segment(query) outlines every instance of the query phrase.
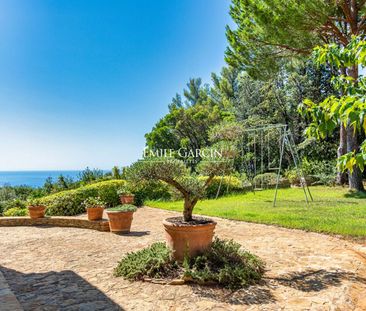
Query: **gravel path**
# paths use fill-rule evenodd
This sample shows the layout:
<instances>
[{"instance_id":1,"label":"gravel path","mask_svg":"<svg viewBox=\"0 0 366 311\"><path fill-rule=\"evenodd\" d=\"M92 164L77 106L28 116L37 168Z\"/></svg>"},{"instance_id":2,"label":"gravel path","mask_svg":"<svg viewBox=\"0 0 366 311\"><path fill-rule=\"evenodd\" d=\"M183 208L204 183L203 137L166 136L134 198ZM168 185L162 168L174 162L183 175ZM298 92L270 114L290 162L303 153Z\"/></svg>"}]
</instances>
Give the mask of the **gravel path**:
<instances>
[{"instance_id":1,"label":"gravel path","mask_svg":"<svg viewBox=\"0 0 366 311\"><path fill-rule=\"evenodd\" d=\"M22 306L25 310L184 310L366 310L366 246L324 235L257 224L219 219L216 234L221 237L234 239L266 261L268 270L263 283L234 293L213 288L186 285L177 286L125 281L112 275L113 269L125 253L140 249L156 241L163 240L162 220L177 213L141 207L135 215L131 234L122 236L85 229L69 228L19 227L1 227L0 262L0 269Z\"/></svg>"}]
</instances>

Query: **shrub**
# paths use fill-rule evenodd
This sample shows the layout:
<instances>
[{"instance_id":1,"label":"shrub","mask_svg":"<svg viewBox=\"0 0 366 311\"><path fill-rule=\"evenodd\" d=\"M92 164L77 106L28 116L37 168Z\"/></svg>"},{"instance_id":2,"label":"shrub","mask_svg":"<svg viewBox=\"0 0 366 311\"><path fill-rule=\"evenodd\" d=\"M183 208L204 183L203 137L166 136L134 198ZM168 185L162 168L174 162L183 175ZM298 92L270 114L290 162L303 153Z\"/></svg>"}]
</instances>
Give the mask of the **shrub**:
<instances>
[{"instance_id":1,"label":"shrub","mask_svg":"<svg viewBox=\"0 0 366 311\"><path fill-rule=\"evenodd\" d=\"M22 200L18 199L12 199L14 200L10 200L3 202L4 211L5 211L12 208L25 209L27 206L26 202Z\"/></svg>"},{"instance_id":2,"label":"shrub","mask_svg":"<svg viewBox=\"0 0 366 311\"><path fill-rule=\"evenodd\" d=\"M156 278L164 278L170 276L176 276L178 265L172 258L170 249L162 242L157 242L148 247L136 252L128 253L119 263L114 271L114 275L123 277L130 280L141 280L145 277Z\"/></svg>"},{"instance_id":3,"label":"shrub","mask_svg":"<svg viewBox=\"0 0 366 311\"><path fill-rule=\"evenodd\" d=\"M262 188L266 189L275 187L277 182L277 174L275 173L263 173L265 174L260 174L256 175L253 179L253 186L256 186L256 188ZM279 184L281 186L285 186L286 184L286 180L280 179Z\"/></svg>"},{"instance_id":4,"label":"shrub","mask_svg":"<svg viewBox=\"0 0 366 311\"><path fill-rule=\"evenodd\" d=\"M220 187L220 189L219 196L225 195L226 194L237 193L243 191L243 185L242 181L238 178L233 176L228 176L220 177L218 176L213 178L212 182L210 184L206 189L206 197L209 198L215 198L217 194L219 188ZM203 180L207 180L207 177L199 177ZM221 184L221 188L220 186L220 182Z\"/></svg>"},{"instance_id":5,"label":"shrub","mask_svg":"<svg viewBox=\"0 0 366 311\"><path fill-rule=\"evenodd\" d=\"M27 216L29 213L27 208L20 208L14 207L7 210L2 214L5 216L9 216L7 217L14 216Z\"/></svg>"},{"instance_id":6,"label":"shrub","mask_svg":"<svg viewBox=\"0 0 366 311\"><path fill-rule=\"evenodd\" d=\"M171 250L162 242L155 243L148 247L139 251L127 254L119 263L114 272L114 276L120 276L130 280L142 280L145 278L164 278L169 279L173 277L179 277L185 280L201 284L210 284L215 283L227 288L234 289L245 287L260 280L264 272L264 263L256 256L246 251L240 249L240 245L232 240L221 240L216 238L213 242L211 247L201 255L191 259L186 258L182 265L172 259Z\"/></svg>"},{"instance_id":7,"label":"shrub","mask_svg":"<svg viewBox=\"0 0 366 311\"><path fill-rule=\"evenodd\" d=\"M160 181L141 181L130 185L130 190L135 196L135 204L138 206L143 206L144 201L151 200L160 200L167 201L172 198L171 190L169 186L165 183Z\"/></svg>"},{"instance_id":8,"label":"shrub","mask_svg":"<svg viewBox=\"0 0 366 311\"><path fill-rule=\"evenodd\" d=\"M308 184L315 185L319 184L326 185L334 185L336 177L336 165L335 161L328 161L324 160L320 161L309 161L305 158L302 162L302 171L306 180ZM287 170L285 175L289 180L292 185L300 186L300 178L295 168Z\"/></svg>"},{"instance_id":9,"label":"shrub","mask_svg":"<svg viewBox=\"0 0 366 311\"><path fill-rule=\"evenodd\" d=\"M81 203L90 197L98 197L109 207L115 206L119 204L119 197L116 191L127 182L123 180L111 180L109 181L104 181L78 188L78 189L64 191L41 198L41 202L48 207L47 212L48 215L70 216L80 214L85 212L85 208Z\"/></svg>"},{"instance_id":10,"label":"shrub","mask_svg":"<svg viewBox=\"0 0 366 311\"><path fill-rule=\"evenodd\" d=\"M241 245L231 240L222 240L215 238L210 249L206 250L203 254L192 259L186 259L184 263L185 269L184 276L192 279L198 283L216 283L224 287L235 289L245 287L255 282L260 280L264 272L264 263L256 256L246 251L240 249Z\"/></svg>"},{"instance_id":11,"label":"shrub","mask_svg":"<svg viewBox=\"0 0 366 311\"><path fill-rule=\"evenodd\" d=\"M85 199L82 204L85 208L106 207L105 206L105 202L103 201L98 197L90 197L86 199Z\"/></svg>"},{"instance_id":12,"label":"shrub","mask_svg":"<svg viewBox=\"0 0 366 311\"><path fill-rule=\"evenodd\" d=\"M127 186L129 185L126 185L117 190L117 194L120 196L127 195L125 196L129 195L131 195L134 193L129 189L131 188Z\"/></svg>"},{"instance_id":13,"label":"shrub","mask_svg":"<svg viewBox=\"0 0 366 311\"><path fill-rule=\"evenodd\" d=\"M39 198L29 198L27 201L27 205L30 206L38 206L45 205L41 202L43 201Z\"/></svg>"},{"instance_id":14,"label":"shrub","mask_svg":"<svg viewBox=\"0 0 366 311\"><path fill-rule=\"evenodd\" d=\"M109 208L106 210L109 211L126 212L136 212L137 209L135 205L129 204L125 204L123 205L119 205L115 207Z\"/></svg>"}]
</instances>

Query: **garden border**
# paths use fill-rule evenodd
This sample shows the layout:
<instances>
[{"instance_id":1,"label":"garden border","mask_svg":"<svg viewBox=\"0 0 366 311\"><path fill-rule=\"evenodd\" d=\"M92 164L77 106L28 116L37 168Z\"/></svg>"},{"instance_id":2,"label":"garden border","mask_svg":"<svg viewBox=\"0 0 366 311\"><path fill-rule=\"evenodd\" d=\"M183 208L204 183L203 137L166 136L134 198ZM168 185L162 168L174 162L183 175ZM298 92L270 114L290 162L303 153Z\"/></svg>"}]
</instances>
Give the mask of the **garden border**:
<instances>
[{"instance_id":1,"label":"garden border","mask_svg":"<svg viewBox=\"0 0 366 311\"><path fill-rule=\"evenodd\" d=\"M94 221L90 221L86 219L82 218L68 216L54 216L52 217L46 217L42 218L32 219L28 217L0 217L0 227L21 226L42 226L69 227L73 227L80 228L89 229L106 232L110 231L109 225L109 221L105 219Z\"/></svg>"}]
</instances>

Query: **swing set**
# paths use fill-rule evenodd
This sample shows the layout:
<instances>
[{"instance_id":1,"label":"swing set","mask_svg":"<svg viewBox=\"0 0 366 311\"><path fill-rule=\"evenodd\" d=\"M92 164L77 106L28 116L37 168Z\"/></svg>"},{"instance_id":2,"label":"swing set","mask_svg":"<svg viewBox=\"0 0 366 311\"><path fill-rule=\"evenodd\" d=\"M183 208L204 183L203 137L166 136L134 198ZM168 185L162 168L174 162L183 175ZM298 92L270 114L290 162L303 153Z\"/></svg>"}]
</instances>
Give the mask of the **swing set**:
<instances>
[{"instance_id":1,"label":"swing set","mask_svg":"<svg viewBox=\"0 0 366 311\"><path fill-rule=\"evenodd\" d=\"M247 177L250 182L253 192L265 189L265 177L263 174L271 171L276 173L275 193L273 202L273 206L276 206L278 190L279 186L285 150L289 152L291 159L294 164L296 172L299 177L301 186L304 192L306 202L313 201L312 195L308 186L301 167L301 161L294 142L293 135L286 124L275 124L244 129L239 144L239 148L241 156L240 170L246 173ZM216 196L216 199L220 193L222 181L224 177L222 175ZM260 178L256 177L260 173Z\"/></svg>"}]
</instances>

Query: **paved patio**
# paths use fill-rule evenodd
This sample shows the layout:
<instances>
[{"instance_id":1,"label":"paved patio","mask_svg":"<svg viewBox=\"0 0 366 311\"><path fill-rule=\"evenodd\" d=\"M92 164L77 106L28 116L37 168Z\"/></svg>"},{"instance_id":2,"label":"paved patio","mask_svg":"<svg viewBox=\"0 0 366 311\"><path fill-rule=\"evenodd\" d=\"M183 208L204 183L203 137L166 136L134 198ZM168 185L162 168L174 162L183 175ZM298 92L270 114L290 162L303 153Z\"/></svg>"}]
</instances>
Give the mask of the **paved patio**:
<instances>
[{"instance_id":1,"label":"paved patio","mask_svg":"<svg viewBox=\"0 0 366 311\"><path fill-rule=\"evenodd\" d=\"M125 253L140 249L156 241L163 240L162 220L177 213L141 207L135 215L131 234L122 236L87 229L44 227L1 227L0 269L15 296L24 310L201 310L366 310L366 246L324 235L263 225L218 219L217 235L223 238L233 238L249 250L255 253L266 261L268 270L263 283L234 293L214 288L185 285L178 286L136 282L132 283L112 276L113 269Z\"/></svg>"}]
</instances>

